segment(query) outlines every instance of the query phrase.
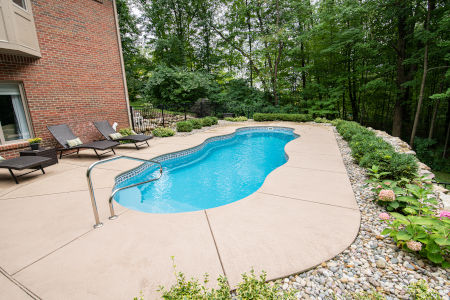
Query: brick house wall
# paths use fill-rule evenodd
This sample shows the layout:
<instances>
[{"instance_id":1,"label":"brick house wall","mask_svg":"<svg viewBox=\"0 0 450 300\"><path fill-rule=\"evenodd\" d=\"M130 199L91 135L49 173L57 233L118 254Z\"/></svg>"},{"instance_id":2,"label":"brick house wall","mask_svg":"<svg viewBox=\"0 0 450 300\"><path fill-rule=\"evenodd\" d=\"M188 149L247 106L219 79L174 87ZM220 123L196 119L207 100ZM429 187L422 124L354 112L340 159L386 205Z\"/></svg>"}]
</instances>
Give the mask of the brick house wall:
<instances>
[{"instance_id":1,"label":"brick house wall","mask_svg":"<svg viewBox=\"0 0 450 300\"><path fill-rule=\"evenodd\" d=\"M32 125L35 137L43 138L45 147L56 143L45 126L66 123L84 143L101 137L91 122L106 119L111 123L118 122L120 128L129 127L128 111L126 97L114 11L113 0L96 1L92 0L32 0L32 8L42 57L40 59L13 55L0 54L0 82L13 81L21 82L24 88ZM0 145L0 156L7 158L18 156L19 151L28 145L26 141L14 144Z\"/></svg>"}]
</instances>

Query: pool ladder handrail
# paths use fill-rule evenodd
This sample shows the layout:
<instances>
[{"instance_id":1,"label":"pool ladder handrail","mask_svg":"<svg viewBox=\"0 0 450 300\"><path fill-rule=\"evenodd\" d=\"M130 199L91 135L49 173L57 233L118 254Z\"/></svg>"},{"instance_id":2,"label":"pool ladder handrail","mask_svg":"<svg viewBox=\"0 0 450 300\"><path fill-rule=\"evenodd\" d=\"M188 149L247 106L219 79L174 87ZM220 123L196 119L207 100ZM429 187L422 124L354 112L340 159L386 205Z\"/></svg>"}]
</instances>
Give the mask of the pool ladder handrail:
<instances>
[{"instance_id":1,"label":"pool ladder handrail","mask_svg":"<svg viewBox=\"0 0 450 300\"><path fill-rule=\"evenodd\" d=\"M98 165L119 159L123 158L145 162L155 163L159 165L160 172L159 177L155 178L145 181L133 184L127 186L114 189L111 194L109 198L109 205L111 216L108 218L111 220L115 219L119 216L115 215L112 199L113 200L115 194L120 191L129 188L155 181L161 178L163 171L162 164L158 161L150 159L144 159L125 155L116 156L111 158L101 160L94 163L89 166L86 173L87 179L93 211L96 224L95 223L94 228L98 228L104 225L100 222L99 217L93 186L91 178L91 173L93 168Z\"/></svg>"}]
</instances>

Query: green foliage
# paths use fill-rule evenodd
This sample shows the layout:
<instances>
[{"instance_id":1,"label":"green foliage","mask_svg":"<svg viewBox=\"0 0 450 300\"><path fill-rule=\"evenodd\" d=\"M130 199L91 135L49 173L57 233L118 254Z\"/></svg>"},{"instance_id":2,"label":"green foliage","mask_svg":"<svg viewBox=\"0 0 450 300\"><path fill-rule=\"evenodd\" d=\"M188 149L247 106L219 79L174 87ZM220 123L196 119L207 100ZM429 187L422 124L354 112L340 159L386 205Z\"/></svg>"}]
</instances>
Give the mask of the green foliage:
<instances>
[{"instance_id":1,"label":"green foliage","mask_svg":"<svg viewBox=\"0 0 450 300\"><path fill-rule=\"evenodd\" d=\"M408 286L408 292L412 299L419 300L438 300L442 299L438 292L432 289L430 289L426 282L424 280L420 280Z\"/></svg>"},{"instance_id":2,"label":"green foliage","mask_svg":"<svg viewBox=\"0 0 450 300\"><path fill-rule=\"evenodd\" d=\"M409 299L418 300L441 300L442 298L437 291L430 288L424 280L420 280L414 283L413 283L408 286L408 293L410 297ZM351 295L351 299L364 300L383 300L387 299L386 296L374 290L370 291L367 291L359 293L354 293Z\"/></svg>"},{"instance_id":3,"label":"green foliage","mask_svg":"<svg viewBox=\"0 0 450 300\"><path fill-rule=\"evenodd\" d=\"M263 271L261 275L257 276L252 268L249 275L245 273L241 275L243 280L240 284L239 282L236 292L238 299L269 299L267 300L276 299L296 299L293 291L288 292L281 289L277 283L272 285L266 282L266 273Z\"/></svg>"},{"instance_id":4,"label":"green foliage","mask_svg":"<svg viewBox=\"0 0 450 300\"><path fill-rule=\"evenodd\" d=\"M211 120L212 124L213 125L217 125L218 123L218 118L216 117L208 116L210 117L205 117Z\"/></svg>"},{"instance_id":5,"label":"green foliage","mask_svg":"<svg viewBox=\"0 0 450 300\"><path fill-rule=\"evenodd\" d=\"M212 84L210 76L202 72L193 72L187 71L181 68L172 68L162 65L157 67L155 71L149 76L145 89L148 100L158 106L164 105L164 107L171 109L178 109L183 110L190 107L200 98L207 96L211 84Z\"/></svg>"},{"instance_id":6,"label":"green foliage","mask_svg":"<svg viewBox=\"0 0 450 300\"><path fill-rule=\"evenodd\" d=\"M192 125L193 129L200 129L201 129L203 125L203 121L200 119L191 119L186 122L188 122ZM178 122L177 124L177 131L181 131L179 130L178 129ZM193 130L192 129L190 130L189 131ZM179 123L181 123L180 121Z\"/></svg>"},{"instance_id":7,"label":"green foliage","mask_svg":"<svg viewBox=\"0 0 450 300\"><path fill-rule=\"evenodd\" d=\"M385 221L388 227L383 230L381 234L391 236L400 248L406 251L418 252L422 256L427 258L433 263L442 265L442 267L446 268L450 267L450 263L448 260L450 253L450 219L446 218L441 219L432 215L403 215L395 212L391 212L392 219ZM420 243L420 249L410 249L407 244L412 241Z\"/></svg>"},{"instance_id":8,"label":"green foliage","mask_svg":"<svg viewBox=\"0 0 450 300\"><path fill-rule=\"evenodd\" d=\"M387 298L382 294L374 290L370 291L365 291L360 293L356 293L352 294L352 299L361 300L383 300Z\"/></svg>"},{"instance_id":9,"label":"green foliage","mask_svg":"<svg viewBox=\"0 0 450 300\"><path fill-rule=\"evenodd\" d=\"M234 79L222 85L217 93L209 97L217 103L221 111L229 113L233 113L236 115L247 115L248 113L252 113L256 111L263 111L266 107L271 105L264 96L264 93L257 89L249 86L248 81L241 79Z\"/></svg>"},{"instance_id":10,"label":"green foliage","mask_svg":"<svg viewBox=\"0 0 450 300\"><path fill-rule=\"evenodd\" d=\"M359 163L363 156L367 153L371 153L375 151L382 150L393 151L393 147L387 143L381 138L373 135L361 133L358 133L352 137L349 145L352 151L352 155L355 160ZM372 165L369 164L367 167ZM379 164L374 164L377 165Z\"/></svg>"},{"instance_id":11,"label":"green foliage","mask_svg":"<svg viewBox=\"0 0 450 300\"><path fill-rule=\"evenodd\" d=\"M277 121L275 120L284 121L301 122L305 122L312 121L313 120L312 116L304 114L291 114L271 113L255 113L252 118L256 121Z\"/></svg>"},{"instance_id":12,"label":"green foliage","mask_svg":"<svg viewBox=\"0 0 450 300\"><path fill-rule=\"evenodd\" d=\"M29 144L38 144L42 142L42 138L37 137L37 138L28 139L27 142L28 140Z\"/></svg>"},{"instance_id":13,"label":"green foliage","mask_svg":"<svg viewBox=\"0 0 450 300\"><path fill-rule=\"evenodd\" d=\"M176 128L178 132L190 132L192 131L194 127L193 128L193 123L189 121L181 121L176 123ZM201 129L201 126L200 127Z\"/></svg>"},{"instance_id":14,"label":"green foliage","mask_svg":"<svg viewBox=\"0 0 450 300\"><path fill-rule=\"evenodd\" d=\"M248 117L242 116L238 116L240 117L227 117L223 120L234 122L241 122L249 120L246 118Z\"/></svg>"},{"instance_id":15,"label":"green foliage","mask_svg":"<svg viewBox=\"0 0 450 300\"><path fill-rule=\"evenodd\" d=\"M236 292L236 296L232 299L231 291L226 278L221 276L217 279L218 289L211 288L207 288L206 285L209 281L209 277L205 273L202 284L195 278L187 280L184 274L176 271L176 265L172 264L177 282L168 289L161 286L158 291L162 293L162 298L169 300L187 299L208 300L229 300L236 299L247 300L256 299L273 300L284 299L282 300L296 299L293 292L283 291L278 284L271 284L266 282L266 273L263 271L261 275L257 276L253 269L247 274L242 274L242 282L239 283Z\"/></svg>"},{"instance_id":16,"label":"green foliage","mask_svg":"<svg viewBox=\"0 0 450 300\"><path fill-rule=\"evenodd\" d=\"M437 140L424 138L416 137L414 141L414 149L420 161L432 168L433 170L438 171L450 172L450 160L442 158L443 147L438 147Z\"/></svg>"},{"instance_id":17,"label":"green foliage","mask_svg":"<svg viewBox=\"0 0 450 300\"><path fill-rule=\"evenodd\" d=\"M336 128L338 132L346 141L350 142L354 135L355 136L359 134L359 135L363 135L376 136L373 132L362 126L356 122L345 121L341 121L337 123Z\"/></svg>"},{"instance_id":18,"label":"green foliage","mask_svg":"<svg viewBox=\"0 0 450 300\"><path fill-rule=\"evenodd\" d=\"M213 125L214 123L214 119L210 117L204 117L206 118L202 118L201 121L203 126L208 127Z\"/></svg>"},{"instance_id":19,"label":"green foliage","mask_svg":"<svg viewBox=\"0 0 450 300\"><path fill-rule=\"evenodd\" d=\"M172 129L168 128L161 127L154 129L152 132L153 136L158 137L169 137L174 135L175 133Z\"/></svg>"},{"instance_id":20,"label":"green foliage","mask_svg":"<svg viewBox=\"0 0 450 300\"><path fill-rule=\"evenodd\" d=\"M376 165L380 172L386 173L384 177L389 177L396 180L403 178L415 178L418 169L417 160L414 156L395 152L392 146L381 138L375 136L373 132L355 122L343 121L338 121L336 127L337 130L342 137L349 142L349 147L351 148L354 159L358 162L361 167L370 168Z\"/></svg>"},{"instance_id":21,"label":"green foliage","mask_svg":"<svg viewBox=\"0 0 450 300\"><path fill-rule=\"evenodd\" d=\"M314 119L314 122L317 123L330 123L330 120L329 120L325 118L318 117Z\"/></svg>"},{"instance_id":22,"label":"green foliage","mask_svg":"<svg viewBox=\"0 0 450 300\"><path fill-rule=\"evenodd\" d=\"M120 129L119 132L122 136L124 136L133 135L134 133L133 134L133 129L131 128L122 128L124 129Z\"/></svg>"}]
</instances>

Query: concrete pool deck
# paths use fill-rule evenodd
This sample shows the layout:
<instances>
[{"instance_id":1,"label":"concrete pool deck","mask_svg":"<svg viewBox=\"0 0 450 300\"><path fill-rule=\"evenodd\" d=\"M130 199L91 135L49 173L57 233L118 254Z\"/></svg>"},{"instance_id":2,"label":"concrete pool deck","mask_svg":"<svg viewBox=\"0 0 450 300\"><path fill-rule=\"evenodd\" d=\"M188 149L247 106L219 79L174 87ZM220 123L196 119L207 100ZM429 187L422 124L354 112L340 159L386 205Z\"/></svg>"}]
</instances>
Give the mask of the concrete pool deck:
<instances>
[{"instance_id":1,"label":"concrete pool deck","mask_svg":"<svg viewBox=\"0 0 450 300\"><path fill-rule=\"evenodd\" d=\"M353 241L359 230L360 214L332 128L327 126L281 122L245 122L216 127L190 135L150 140L150 147L136 151L133 145L121 145L116 153L147 158L196 146L207 138L234 132L238 127L257 126L282 126L294 128L300 137L288 143L285 148L289 161L271 173L257 192L239 201L213 209L177 214L152 214L133 211L116 204L117 220L108 220L107 202L116 175L141 163L133 161L118 160L98 166L93 170L93 180L102 227L93 230L94 219L85 176L87 167L97 160L91 151L83 151L79 158L75 155L65 157L56 165L48 167L45 175L35 173L19 178L20 185L15 185L7 170L0 170L0 299L132 299L142 291L146 299L154 299L160 294L156 291L161 284L168 287L175 282L171 259L174 255L177 270L200 279L207 272L213 283L220 274L226 275L231 286L235 287L244 272L266 270L268 280L284 277L313 267L345 250Z\"/></svg>"}]
</instances>

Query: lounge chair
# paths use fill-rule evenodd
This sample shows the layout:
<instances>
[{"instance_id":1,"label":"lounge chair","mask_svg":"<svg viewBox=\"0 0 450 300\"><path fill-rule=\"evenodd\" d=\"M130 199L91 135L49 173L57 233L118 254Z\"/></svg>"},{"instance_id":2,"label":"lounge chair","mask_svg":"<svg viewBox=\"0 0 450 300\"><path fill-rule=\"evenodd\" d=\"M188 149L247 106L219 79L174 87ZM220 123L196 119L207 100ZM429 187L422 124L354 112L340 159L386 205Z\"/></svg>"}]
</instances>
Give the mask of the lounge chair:
<instances>
[{"instance_id":1,"label":"lounge chair","mask_svg":"<svg viewBox=\"0 0 450 300\"><path fill-rule=\"evenodd\" d=\"M17 185L19 183L17 178L36 171L40 169L44 175L45 173L44 169L42 165L49 161L53 158L38 156L23 156L19 157L5 160L0 160L0 168L7 168ZM23 170L26 169L35 169L35 170L19 175L15 175L12 170Z\"/></svg>"},{"instance_id":2,"label":"lounge chair","mask_svg":"<svg viewBox=\"0 0 450 300\"><path fill-rule=\"evenodd\" d=\"M134 143L137 150L139 150L138 143L142 143L140 145L144 143L146 143L148 147L149 145L147 141L153 138L153 136L146 135L142 134L134 134L136 135L131 135L125 136L115 139L114 140L115 141L124 141ZM110 136L112 134L116 134L116 131L111 127L107 120L103 121L94 122L95 126L98 130L105 138L109 140L113 140Z\"/></svg>"},{"instance_id":3,"label":"lounge chair","mask_svg":"<svg viewBox=\"0 0 450 300\"><path fill-rule=\"evenodd\" d=\"M47 126L50 132L62 147L56 151L60 151L60 159L63 155L63 151L70 150L77 150L78 155L80 149L93 149L99 160L103 154L111 152L115 153L113 148L119 145L119 143L114 141L104 140L87 143L83 143L72 147L68 145L68 141L71 140L77 139L77 138L72 131L65 123L61 125ZM97 150L106 151L100 154L97 151Z\"/></svg>"}]
</instances>

